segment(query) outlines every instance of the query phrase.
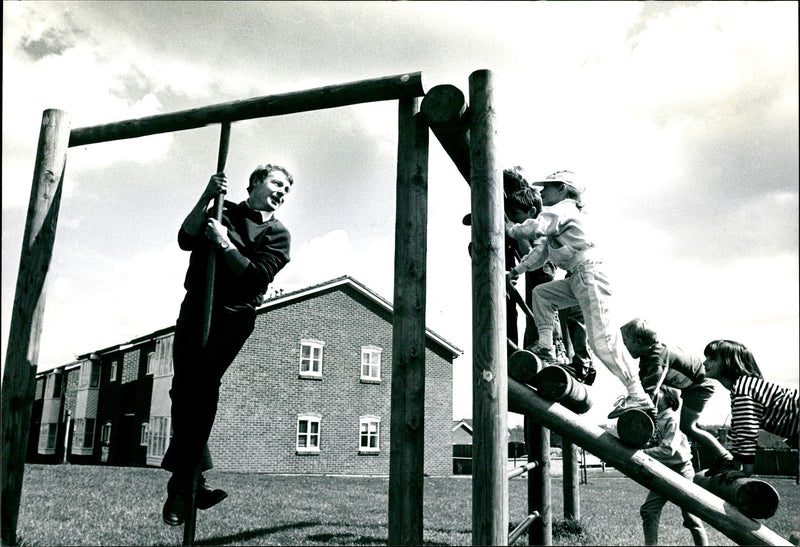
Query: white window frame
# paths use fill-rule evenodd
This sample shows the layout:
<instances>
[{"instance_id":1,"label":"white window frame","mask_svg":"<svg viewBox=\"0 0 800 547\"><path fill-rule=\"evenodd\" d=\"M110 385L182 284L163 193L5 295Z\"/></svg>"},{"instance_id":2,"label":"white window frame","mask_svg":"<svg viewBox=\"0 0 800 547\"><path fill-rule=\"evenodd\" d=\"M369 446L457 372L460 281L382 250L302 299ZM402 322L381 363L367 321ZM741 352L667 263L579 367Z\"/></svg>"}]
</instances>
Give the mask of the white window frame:
<instances>
[{"instance_id":1,"label":"white window frame","mask_svg":"<svg viewBox=\"0 0 800 547\"><path fill-rule=\"evenodd\" d=\"M112 425L111 421L106 421L103 425L101 429L101 443L106 445L110 444L111 437Z\"/></svg>"},{"instance_id":2,"label":"white window frame","mask_svg":"<svg viewBox=\"0 0 800 547\"><path fill-rule=\"evenodd\" d=\"M92 360L86 361L81 365L80 379L79 382L79 387L84 388L95 388L99 387L101 374L100 367L100 363Z\"/></svg>"},{"instance_id":3,"label":"white window frame","mask_svg":"<svg viewBox=\"0 0 800 547\"><path fill-rule=\"evenodd\" d=\"M156 351L152 351L147 354L147 364L146 375L150 375L154 374L156 362Z\"/></svg>"},{"instance_id":4,"label":"white window frame","mask_svg":"<svg viewBox=\"0 0 800 547\"><path fill-rule=\"evenodd\" d=\"M148 427L147 444L148 448L147 453L148 458L163 458L169 446L172 435L171 418L168 416L151 416Z\"/></svg>"},{"instance_id":5,"label":"white window frame","mask_svg":"<svg viewBox=\"0 0 800 547\"><path fill-rule=\"evenodd\" d=\"M58 429L58 423L42 423L40 427L40 433L38 447L38 454L54 454L56 446Z\"/></svg>"},{"instance_id":6,"label":"white window frame","mask_svg":"<svg viewBox=\"0 0 800 547\"><path fill-rule=\"evenodd\" d=\"M321 378L323 364L324 348L325 342L312 339L301 339L300 344L300 353L299 374L301 378ZM304 357L304 348L308 348L309 355ZM307 370L304 370L304 366L307 366ZM318 351L318 356L314 353Z\"/></svg>"},{"instance_id":7,"label":"white window frame","mask_svg":"<svg viewBox=\"0 0 800 547\"><path fill-rule=\"evenodd\" d=\"M358 449L359 453L380 453L380 441L381 417L369 415L367 416L361 416L359 420L359 438ZM374 430L370 427L374 425ZM373 444L371 441L374 441L374 447Z\"/></svg>"},{"instance_id":8,"label":"white window frame","mask_svg":"<svg viewBox=\"0 0 800 547\"><path fill-rule=\"evenodd\" d=\"M148 446L149 428L149 422L142 422L140 428L140 446Z\"/></svg>"},{"instance_id":9,"label":"white window frame","mask_svg":"<svg viewBox=\"0 0 800 547\"><path fill-rule=\"evenodd\" d=\"M381 360L382 348L370 345L361 347L360 379L366 381L381 382ZM365 367L368 373L365 375Z\"/></svg>"},{"instance_id":10,"label":"white window frame","mask_svg":"<svg viewBox=\"0 0 800 547\"><path fill-rule=\"evenodd\" d=\"M299 453L319 453L321 449L321 417L317 415L307 415L299 415L297 421L297 433L295 438L296 444L296 451ZM307 426L305 431L301 431L301 426L304 422ZM316 425L316 433L312 432L312 425ZM301 439L305 439L304 446L301 446ZM316 444L311 443L316 438Z\"/></svg>"},{"instance_id":11,"label":"white window frame","mask_svg":"<svg viewBox=\"0 0 800 547\"><path fill-rule=\"evenodd\" d=\"M118 367L118 361L114 360L111 364L110 368L109 381L110 382L116 381L117 377Z\"/></svg>"}]
</instances>

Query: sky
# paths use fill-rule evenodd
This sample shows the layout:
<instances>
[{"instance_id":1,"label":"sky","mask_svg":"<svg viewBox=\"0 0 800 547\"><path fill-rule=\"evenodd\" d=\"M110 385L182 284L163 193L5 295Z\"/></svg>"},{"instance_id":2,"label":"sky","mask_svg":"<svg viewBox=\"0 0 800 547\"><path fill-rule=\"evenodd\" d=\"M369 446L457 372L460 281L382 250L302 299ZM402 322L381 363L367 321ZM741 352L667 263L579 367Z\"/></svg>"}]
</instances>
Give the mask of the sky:
<instances>
[{"instance_id":1,"label":"sky","mask_svg":"<svg viewBox=\"0 0 800 547\"><path fill-rule=\"evenodd\" d=\"M499 160L503 166L520 166L531 181L563 168L575 171L585 185L586 219L593 228L615 291L614 311L621 321L644 316L665 342L701 356L706 343L719 338L737 340L752 350L766 378L788 387L798 387L798 178L798 3L786 2L3 2L2 267L2 359L4 363L41 115L51 107L68 112L73 129L250 98L419 71L426 89L450 83L469 96L468 78L475 70L492 70ZM182 282L189 256L177 248L176 232L216 167L219 127L211 127L74 148L69 150L54 253L50 267L38 365L39 372L71 362L77 356L173 325L183 296ZM397 102L388 101L233 123L227 167L231 201L245 200L247 176L257 164L278 163L291 169L297 183L278 215L293 235L292 259L272 285L288 292L348 274L391 301L393 295ZM460 221L470 208L468 187L433 135L430 141L427 279L427 326L465 352L454 363L454 419L472 415L471 269L467 249L471 230ZM600 363L589 418L601 422L623 387ZM720 424L729 419L728 396L720 387L700 423Z\"/></svg>"}]
</instances>

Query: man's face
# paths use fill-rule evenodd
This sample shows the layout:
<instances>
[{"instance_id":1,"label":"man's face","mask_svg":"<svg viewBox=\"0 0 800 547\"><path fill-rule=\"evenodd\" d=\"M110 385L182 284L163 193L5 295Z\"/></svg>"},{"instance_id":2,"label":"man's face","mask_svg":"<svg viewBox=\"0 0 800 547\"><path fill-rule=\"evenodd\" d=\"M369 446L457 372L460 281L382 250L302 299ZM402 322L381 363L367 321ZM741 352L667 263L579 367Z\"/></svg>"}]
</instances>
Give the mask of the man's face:
<instances>
[{"instance_id":1,"label":"man's face","mask_svg":"<svg viewBox=\"0 0 800 547\"><path fill-rule=\"evenodd\" d=\"M252 187L248 202L252 209L274 213L283 203L287 194L291 191L291 186L286 175L281 171L276 170L269 173L265 179Z\"/></svg>"}]
</instances>

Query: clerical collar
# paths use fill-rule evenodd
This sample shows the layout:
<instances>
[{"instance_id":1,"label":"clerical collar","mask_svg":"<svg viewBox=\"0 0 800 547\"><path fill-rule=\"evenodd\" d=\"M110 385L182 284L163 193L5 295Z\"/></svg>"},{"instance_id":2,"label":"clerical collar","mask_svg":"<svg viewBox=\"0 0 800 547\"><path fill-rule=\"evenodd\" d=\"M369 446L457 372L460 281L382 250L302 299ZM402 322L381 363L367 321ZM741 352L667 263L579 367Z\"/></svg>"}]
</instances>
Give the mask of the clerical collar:
<instances>
[{"instance_id":1,"label":"clerical collar","mask_svg":"<svg viewBox=\"0 0 800 547\"><path fill-rule=\"evenodd\" d=\"M252 208L246 200L245 204L251 211L260 215L261 221L262 224L267 222L274 217L274 212L270 212L261 210L257 210Z\"/></svg>"}]
</instances>

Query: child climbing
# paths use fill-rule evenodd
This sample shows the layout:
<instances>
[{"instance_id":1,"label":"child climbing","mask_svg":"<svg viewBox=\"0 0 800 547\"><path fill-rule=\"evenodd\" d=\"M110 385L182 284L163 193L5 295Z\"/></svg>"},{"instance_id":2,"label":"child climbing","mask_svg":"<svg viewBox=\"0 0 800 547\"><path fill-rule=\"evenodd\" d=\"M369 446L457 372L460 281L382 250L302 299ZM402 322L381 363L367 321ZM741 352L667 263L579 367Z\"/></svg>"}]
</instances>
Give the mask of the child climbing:
<instances>
[{"instance_id":1,"label":"child climbing","mask_svg":"<svg viewBox=\"0 0 800 547\"><path fill-rule=\"evenodd\" d=\"M699 444L714 461L731 460L732 456L712 434L698 427L698 419L714 392L714 382L707 376L702 357L688 354L673 346L667 346L659 340L658 335L643 318L635 318L621 326L622 339L631 356L639 360L639 377L645 391L654 400L660 381L661 385L679 389L681 393L682 405L680 413L680 429L693 441Z\"/></svg>"},{"instance_id":2,"label":"child climbing","mask_svg":"<svg viewBox=\"0 0 800 547\"><path fill-rule=\"evenodd\" d=\"M543 244L535 245L507 274L513 282L523 272L538 268L548 260L569 273L567 277L542 284L534 288L532 309L540 338L531 349L547 366L556 364L553 348L553 329L556 310L579 305L585 321L589 346L598 358L623 384L628 392L626 398L609 414L609 418L614 418L631 409L643 410L655 418L655 406L642 387L635 369L623 346L617 326L613 325L610 315L611 288L594 241L586 231L582 216L582 188L571 171L558 171L533 185L542 186L541 195L544 208L538 217L516 224L509 222L506 227L507 234L517 239L536 239L542 237Z\"/></svg>"},{"instance_id":3,"label":"child climbing","mask_svg":"<svg viewBox=\"0 0 800 547\"><path fill-rule=\"evenodd\" d=\"M692 464L691 449L687 437L679 429L677 413L680 403L677 390L669 387L660 387L657 399L657 416L656 425L661 441L657 446L644 449L644 453L655 459L690 481L694 479L695 471ZM662 510L668 499L650 490L640 510L644 535L644 545L658 545L658 529ZM690 532L695 545L708 545L708 537L701 520L682 508L683 524Z\"/></svg>"},{"instance_id":4,"label":"child climbing","mask_svg":"<svg viewBox=\"0 0 800 547\"><path fill-rule=\"evenodd\" d=\"M707 376L715 379L730 392L732 416L729 435L734 461L722 461L708 470L706 475L713 475L741 466L741 471L748 476L752 474L757 446L758 429L762 429L784 438L784 442L792 448L798 448L798 429L800 406L798 390L786 388L765 380L751 352L742 343L726 340L716 340L708 344L704 351L706 359L704 364Z\"/></svg>"}]
</instances>

